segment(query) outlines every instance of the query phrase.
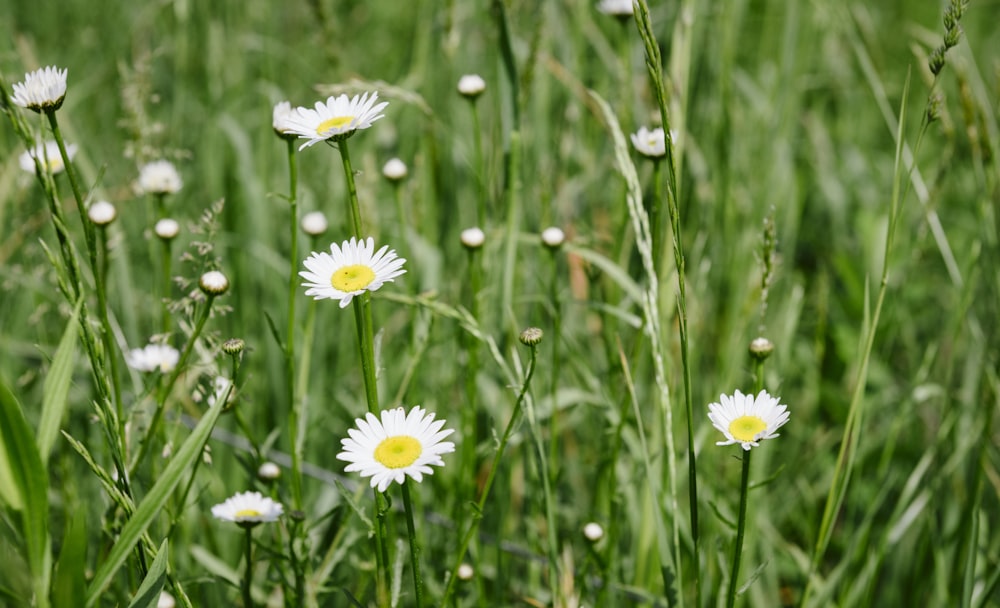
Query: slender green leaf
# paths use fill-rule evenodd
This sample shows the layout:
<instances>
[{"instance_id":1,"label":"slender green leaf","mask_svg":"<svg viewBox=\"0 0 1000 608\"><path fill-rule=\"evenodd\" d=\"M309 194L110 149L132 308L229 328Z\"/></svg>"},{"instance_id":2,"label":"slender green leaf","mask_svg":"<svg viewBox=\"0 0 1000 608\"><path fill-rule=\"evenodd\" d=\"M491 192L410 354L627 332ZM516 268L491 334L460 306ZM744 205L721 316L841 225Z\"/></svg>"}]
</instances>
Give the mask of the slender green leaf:
<instances>
[{"instance_id":1,"label":"slender green leaf","mask_svg":"<svg viewBox=\"0 0 1000 608\"><path fill-rule=\"evenodd\" d=\"M59 428L68 405L68 394L78 347L78 317L82 302L80 300L67 324L45 380L43 388L42 411L36 436L39 451L43 464L47 464L48 458L59 431Z\"/></svg>"},{"instance_id":2,"label":"slender green leaf","mask_svg":"<svg viewBox=\"0 0 1000 608\"><path fill-rule=\"evenodd\" d=\"M85 607L93 606L104 589L132 551L146 529L158 514L189 467L200 456L227 399L218 399L205 415L175 455L135 512L123 528L117 541L95 574L87 593Z\"/></svg>"},{"instance_id":3,"label":"slender green leaf","mask_svg":"<svg viewBox=\"0 0 1000 608\"><path fill-rule=\"evenodd\" d=\"M164 539L157 551L157 554L143 581L129 605L129 608L156 608L162 588L166 579L166 569L169 557L169 547L168 540Z\"/></svg>"},{"instance_id":4,"label":"slender green leaf","mask_svg":"<svg viewBox=\"0 0 1000 608\"><path fill-rule=\"evenodd\" d=\"M32 431L23 415L21 406L4 382L0 381L0 455L0 465L8 468L4 475L14 486L4 491L13 490L14 494L3 497L5 502L18 511L25 552L32 576L35 595L35 605L44 608L49 606L48 590L51 573L51 554L49 548L48 523L48 478L37 448Z\"/></svg>"},{"instance_id":5,"label":"slender green leaf","mask_svg":"<svg viewBox=\"0 0 1000 608\"><path fill-rule=\"evenodd\" d=\"M87 564L86 559L87 538L86 519L86 513L82 511L74 511L71 518L64 536L59 558L55 568L52 592L53 605L58 606L74 606L84 594L86 589L85 573Z\"/></svg>"}]
</instances>

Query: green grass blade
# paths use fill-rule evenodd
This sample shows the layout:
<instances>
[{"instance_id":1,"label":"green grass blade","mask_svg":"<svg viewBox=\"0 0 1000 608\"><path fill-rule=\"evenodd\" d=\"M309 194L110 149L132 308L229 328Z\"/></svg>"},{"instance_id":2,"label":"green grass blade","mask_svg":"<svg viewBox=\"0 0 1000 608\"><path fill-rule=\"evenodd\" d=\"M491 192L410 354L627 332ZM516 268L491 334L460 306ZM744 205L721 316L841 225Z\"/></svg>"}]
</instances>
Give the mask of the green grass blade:
<instances>
[{"instance_id":1,"label":"green grass blade","mask_svg":"<svg viewBox=\"0 0 1000 608\"><path fill-rule=\"evenodd\" d=\"M87 593L85 607L93 606L104 589L132 551L146 529L163 507L189 467L201 454L205 443L209 437L227 399L219 399L207 412L194 430L177 452L155 484L124 527L117 541L95 574Z\"/></svg>"},{"instance_id":2,"label":"green grass blade","mask_svg":"<svg viewBox=\"0 0 1000 608\"><path fill-rule=\"evenodd\" d=\"M52 586L52 597L54 606L71 606L76 604L86 591L86 557L87 539L86 514L81 511L74 511L64 536L59 558L54 571L54 578Z\"/></svg>"},{"instance_id":3,"label":"green grass blade","mask_svg":"<svg viewBox=\"0 0 1000 608\"><path fill-rule=\"evenodd\" d=\"M166 577L166 569L169 557L169 542L166 538L157 550L157 554L143 581L129 605L129 608L156 608Z\"/></svg>"},{"instance_id":4,"label":"green grass blade","mask_svg":"<svg viewBox=\"0 0 1000 608\"><path fill-rule=\"evenodd\" d=\"M78 318L82 300L77 305L72 316L68 321L45 380L43 390L42 411L36 435L38 448L43 465L47 464L48 458L59 432L59 428L68 405L68 394L78 347Z\"/></svg>"},{"instance_id":5,"label":"green grass blade","mask_svg":"<svg viewBox=\"0 0 1000 608\"><path fill-rule=\"evenodd\" d=\"M48 477L37 448L32 431L24 417L19 403L4 383L0 382L0 464L0 468L7 467L3 475L11 485L3 490L14 493L2 497L6 503L18 512L27 560L32 575L36 606L43 607L49 606L48 590L51 573L51 560L48 531Z\"/></svg>"}]
</instances>

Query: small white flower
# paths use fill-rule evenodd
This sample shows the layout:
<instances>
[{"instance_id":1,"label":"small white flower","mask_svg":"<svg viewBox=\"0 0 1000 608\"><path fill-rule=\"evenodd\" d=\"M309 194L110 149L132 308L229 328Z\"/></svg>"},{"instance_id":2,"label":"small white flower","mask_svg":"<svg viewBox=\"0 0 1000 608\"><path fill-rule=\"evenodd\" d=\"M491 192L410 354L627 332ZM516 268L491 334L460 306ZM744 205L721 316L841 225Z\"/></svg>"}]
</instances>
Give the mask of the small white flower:
<instances>
[{"instance_id":1,"label":"small white flower","mask_svg":"<svg viewBox=\"0 0 1000 608\"><path fill-rule=\"evenodd\" d=\"M460 235L461 242L466 248L473 249L478 249L484 244L485 238L484 231L478 227L472 227L462 231Z\"/></svg>"},{"instance_id":2,"label":"small white flower","mask_svg":"<svg viewBox=\"0 0 1000 608\"><path fill-rule=\"evenodd\" d=\"M172 371L179 361L179 352L170 346L158 344L150 344L141 349L134 349L125 354L126 364L131 368L143 372L159 371L165 373Z\"/></svg>"},{"instance_id":3,"label":"small white flower","mask_svg":"<svg viewBox=\"0 0 1000 608\"><path fill-rule=\"evenodd\" d=\"M174 238L179 234L180 226L176 220L169 218L158 220L154 227L155 234L160 238L164 240L170 240Z\"/></svg>"},{"instance_id":4,"label":"small white flower","mask_svg":"<svg viewBox=\"0 0 1000 608\"><path fill-rule=\"evenodd\" d=\"M620 18L632 16L634 13L633 0L601 0L596 8L602 13Z\"/></svg>"},{"instance_id":5,"label":"small white flower","mask_svg":"<svg viewBox=\"0 0 1000 608\"><path fill-rule=\"evenodd\" d=\"M353 297L379 289L386 282L390 282L407 271L401 268L406 260L397 256L395 251L384 246L375 253L374 248L374 239L370 237L359 241L353 236L350 241L344 241L340 247L335 243L331 244L330 253L313 253L303 262L307 270L299 273L307 282L301 285L308 288L305 294L318 299L339 299L341 309L349 305Z\"/></svg>"},{"instance_id":6,"label":"small white flower","mask_svg":"<svg viewBox=\"0 0 1000 608\"><path fill-rule=\"evenodd\" d=\"M272 116L272 128L279 137L294 139L296 135L289 132L288 118L294 114L289 101L283 101L278 103L273 107Z\"/></svg>"},{"instance_id":7,"label":"small white flower","mask_svg":"<svg viewBox=\"0 0 1000 608\"><path fill-rule=\"evenodd\" d=\"M16 105L40 112L44 110L56 110L63 104L67 87L67 68L61 70L54 66L50 66L25 74L24 82L14 84L11 99Z\"/></svg>"},{"instance_id":8,"label":"small white flower","mask_svg":"<svg viewBox=\"0 0 1000 608\"><path fill-rule=\"evenodd\" d=\"M199 288L207 295L216 296L224 294L229 289L229 280L221 271L214 270L203 273L199 280Z\"/></svg>"},{"instance_id":9,"label":"small white flower","mask_svg":"<svg viewBox=\"0 0 1000 608\"><path fill-rule=\"evenodd\" d=\"M138 185L142 193L151 194L172 194L177 192L184 186L181 178L175 167L169 160L158 160L146 164L140 170Z\"/></svg>"},{"instance_id":10,"label":"small white flower","mask_svg":"<svg viewBox=\"0 0 1000 608\"><path fill-rule=\"evenodd\" d=\"M324 214L319 211L314 211L306 214L302 217L300 224L303 232L311 236L319 236L325 233L328 228L328 222Z\"/></svg>"},{"instance_id":11,"label":"small white flower","mask_svg":"<svg viewBox=\"0 0 1000 608\"><path fill-rule=\"evenodd\" d=\"M564 231L557 227L548 227L541 234L541 239L544 245L550 248L556 248L561 246L565 240L565 235Z\"/></svg>"},{"instance_id":12,"label":"small white flower","mask_svg":"<svg viewBox=\"0 0 1000 608\"><path fill-rule=\"evenodd\" d=\"M286 132L308 140L299 149L303 149L319 142L329 140L340 141L349 137L358 129L367 129L374 122L384 116L381 112L389 102L376 103L379 94L373 91L370 96L367 92L362 95L349 98L345 93L337 97L331 96L324 102L316 102L315 109L298 107L286 118L283 125Z\"/></svg>"},{"instance_id":13,"label":"small white flower","mask_svg":"<svg viewBox=\"0 0 1000 608\"><path fill-rule=\"evenodd\" d=\"M102 200L93 203L87 210L88 217L93 223L99 226L106 226L115 220L117 216L117 211L113 204L107 201Z\"/></svg>"},{"instance_id":14,"label":"small white flower","mask_svg":"<svg viewBox=\"0 0 1000 608\"><path fill-rule=\"evenodd\" d=\"M779 405L779 399L771 396L764 389L756 396L743 394L737 390L733 396L720 395L721 403L711 403L709 417L715 427L726 436L726 441L716 442L718 446L739 443L745 451L758 446L760 441L780 436L774 432L788 421L789 415L786 405Z\"/></svg>"},{"instance_id":15,"label":"small white flower","mask_svg":"<svg viewBox=\"0 0 1000 608\"><path fill-rule=\"evenodd\" d=\"M52 139L43 143L37 144L34 148L23 153L19 157L19 164L22 170L31 173L35 173L35 158L39 158L43 167L48 169L53 175L57 174L65 170L65 165L61 156L57 142ZM76 144L66 144L66 150L67 156L72 160L78 150Z\"/></svg>"},{"instance_id":16,"label":"small white flower","mask_svg":"<svg viewBox=\"0 0 1000 608\"><path fill-rule=\"evenodd\" d=\"M219 504L212 507L211 511L213 516L220 520L253 525L263 522L275 522L283 513L283 506L257 491L238 493Z\"/></svg>"},{"instance_id":17,"label":"small white flower","mask_svg":"<svg viewBox=\"0 0 1000 608\"><path fill-rule=\"evenodd\" d=\"M583 529L583 534L585 538L591 542L596 542L602 539L604 535L604 531L601 525L595 522L588 522Z\"/></svg>"},{"instance_id":18,"label":"small white flower","mask_svg":"<svg viewBox=\"0 0 1000 608\"><path fill-rule=\"evenodd\" d=\"M405 163L400 158L393 158L385 163L382 170L383 176L387 179L394 182L399 181L406 177L408 173L408 169Z\"/></svg>"},{"instance_id":19,"label":"small white flower","mask_svg":"<svg viewBox=\"0 0 1000 608\"><path fill-rule=\"evenodd\" d=\"M408 476L418 483L422 481L424 474L432 475L431 465L444 466L441 454L454 452L454 443L441 440L452 433L453 429L441 430L445 423L444 419L435 421L435 414L428 414L419 406L413 406L408 415L402 407L381 411L381 419L369 412L364 419L355 419L356 428L348 429L350 437L341 440L343 450L335 458L351 463L344 469L349 472L358 472L363 477L371 477L371 485L383 493L393 481L402 484Z\"/></svg>"},{"instance_id":20,"label":"small white flower","mask_svg":"<svg viewBox=\"0 0 1000 608\"><path fill-rule=\"evenodd\" d=\"M658 127L652 130L648 130L645 126L639 128L638 132L630 135L633 145L638 152L644 156L655 159L663 157L666 153L666 144L662 127Z\"/></svg>"},{"instance_id":21,"label":"small white flower","mask_svg":"<svg viewBox=\"0 0 1000 608\"><path fill-rule=\"evenodd\" d=\"M460 94L468 98L473 99L479 96L485 91L486 83L484 79L478 74L468 74L462 76L459 80L457 87Z\"/></svg>"}]
</instances>

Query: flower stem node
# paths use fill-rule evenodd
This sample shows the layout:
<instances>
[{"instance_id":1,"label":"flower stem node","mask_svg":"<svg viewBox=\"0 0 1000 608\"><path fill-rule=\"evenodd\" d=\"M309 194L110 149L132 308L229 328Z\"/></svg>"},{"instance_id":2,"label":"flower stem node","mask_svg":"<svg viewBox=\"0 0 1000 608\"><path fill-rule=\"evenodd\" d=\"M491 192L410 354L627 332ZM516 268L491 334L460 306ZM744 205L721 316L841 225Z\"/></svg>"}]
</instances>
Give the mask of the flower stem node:
<instances>
[{"instance_id":1,"label":"flower stem node","mask_svg":"<svg viewBox=\"0 0 1000 608\"><path fill-rule=\"evenodd\" d=\"M757 337L751 341L749 348L749 352L752 358L758 361L764 361L770 356L774 349L774 344L766 338L762 337Z\"/></svg>"},{"instance_id":2,"label":"flower stem node","mask_svg":"<svg viewBox=\"0 0 1000 608\"><path fill-rule=\"evenodd\" d=\"M207 296L218 296L223 294L228 290L230 285L227 277L220 271L214 270L203 273L199 279L199 287Z\"/></svg>"},{"instance_id":3,"label":"flower stem node","mask_svg":"<svg viewBox=\"0 0 1000 608\"><path fill-rule=\"evenodd\" d=\"M11 99L17 105L38 112L53 112L59 109L63 103L67 87L67 68L60 69L54 66L49 66L26 74L23 82L14 84Z\"/></svg>"},{"instance_id":4,"label":"flower stem node","mask_svg":"<svg viewBox=\"0 0 1000 608\"><path fill-rule=\"evenodd\" d=\"M154 229L155 234L161 239L165 241L170 241L178 236L180 228L179 224L176 220L169 218L165 218L160 220L155 224Z\"/></svg>"},{"instance_id":5,"label":"flower stem node","mask_svg":"<svg viewBox=\"0 0 1000 608\"><path fill-rule=\"evenodd\" d=\"M103 227L108 225L116 219L117 215L116 208L110 202L101 200L94 203L89 207L87 213L89 218L95 225Z\"/></svg>"},{"instance_id":6,"label":"flower stem node","mask_svg":"<svg viewBox=\"0 0 1000 608\"><path fill-rule=\"evenodd\" d=\"M471 227L462 231L460 235L460 239L463 246L470 250L475 250L481 248L485 241L485 235L482 229L478 227Z\"/></svg>"},{"instance_id":7,"label":"flower stem node","mask_svg":"<svg viewBox=\"0 0 1000 608\"><path fill-rule=\"evenodd\" d=\"M245 348L245 340L238 338L232 338L225 341L222 345L222 351L228 355L235 356L241 353Z\"/></svg>"},{"instance_id":8,"label":"flower stem node","mask_svg":"<svg viewBox=\"0 0 1000 608\"><path fill-rule=\"evenodd\" d=\"M542 341L543 336L543 332L540 328L534 327L529 327L521 332L519 339L523 345L534 347Z\"/></svg>"}]
</instances>

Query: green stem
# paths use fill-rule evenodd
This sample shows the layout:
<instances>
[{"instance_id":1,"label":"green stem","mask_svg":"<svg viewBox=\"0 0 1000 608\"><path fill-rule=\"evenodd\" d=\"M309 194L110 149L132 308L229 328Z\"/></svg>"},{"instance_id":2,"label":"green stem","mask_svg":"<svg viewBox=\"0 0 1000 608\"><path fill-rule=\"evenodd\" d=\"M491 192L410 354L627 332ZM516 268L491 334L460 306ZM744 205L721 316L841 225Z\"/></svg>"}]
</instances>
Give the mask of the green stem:
<instances>
[{"instance_id":1,"label":"green stem","mask_svg":"<svg viewBox=\"0 0 1000 608\"><path fill-rule=\"evenodd\" d=\"M345 177L348 187L350 206L352 225L352 234L360 239L362 235L362 227L360 211L353 171L350 159L348 144L346 138L338 143L342 160Z\"/></svg>"},{"instance_id":2,"label":"green stem","mask_svg":"<svg viewBox=\"0 0 1000 608\"><path fill-rule=\"evenodd\" d=\"M559 297L559 268L558 261L554 248L551 252L551 273L549 283L549 296L552 309L553 342L551 359L550 398L548 471L554 481L558 476L559 413L557 399L558 382L561 372L559 347L561 340L561 328L562 324L561 305Z\"/></svg>"},{"instance_id":3,"label":"green stem","mask_svg":"<svg viewBox=\"0 0 1000 608\"><path fill-rule=\"evenodd\" d=\"M294 140L286 140L289 171L290 237L289 270L287 297L287 314L285 358L287 391L286 395L291 412L289 419L289 433L291 445L291 462L292 474L291 485L293 505L296 510L302 509L301 473L301 455L298 449L298 431L301 405L296 398L295 348L296 320L296 295L298 284L298 252L297 171L296 152Z\"/></svg>"},{"instance_id":4,"label":"green stem","mask_svg":"<svg viewBox=\"0 0 1000 608\"><path fill-rule=\"evenodd\" d=\"M376 365L374 351L373 322L370 301L370 293L366 291L361 295L353 298L353 307L360 349L368 411L378 416L380 412L376 373Z\"/></svg>"},{"instance_id":5,"label":"green stem","mask_svg":"<svg viewBox=\"0 0 1000 608\"><path fill-rule=\"evenodd\" d=\"M478 392L477 379L479 368L479 341L467 332L462 332L467 358L465 381L466 404L461 409L461 419L462 437L461 446L462 454L461 461L462 473L461 477L464 481L463 495L472 495L475 483L475 471L477 466L476 449L479 434L477 429L478 401ZM468 249L469 267L469 308L472 318L481 325L482 321L479 317L479 297L482 281L482 273L481 256L478 249Z\"/></svg>"},{"instance_id":6,"label":"green stem","mask_svg":"<svg viewBox=\"0 0 1000 608\"><path fill-rule=\"evenodd\" d=\"M410 548L411 564L414 585L415 599L417 608L423 608L423 583L420 571L419 560L421 549L418 542L415 529L412 504L410 492L409 480L405 480L401 485L405 512L406 516L408 536Z\"/></svg>"},{"instance_id":7,"label":"green stem","mask_svg":"<svg viewBox=\"0 0 1000 608\"><path fill-rule=\"evenodd\" d=\"M188 358L210 315L211 307L215 297L209 294L200 316L196 322L194 330L179 357L178 361L167 380L157 393L157 405L152 419L145 435L141 442L139 450L129 466L129 475L133 474L149 450L159 426L165 407L166 400L183 369Z\"/></svg>"},{"instance_id":8,"label":"green stem","mask_svg":"<svg viewBox=\"0 0 1000 608\"><path fill-rule=\"evenodd\" d=\"M160 292L161 300L161 330L163 334L170 334L170 316L168 306L170 295L171 278L170 280L172 258L171 257L171 239L161 239L162 243L162 263L161 267L162 271Z\"/></svg>"},{"instance_id":9,"label":"green stem","mask_svg":"<svg viewBox=\"0 0 1000 608\"><path fill-rule=\"evenodd\" d=\"M485 230L487 217L487 189L486 187L487 179L484 162L481 128L477 104L475 98L471 98L469 101L471 108L473 124L474 141L475 151L475 169L479 193L477 209L477 217L478 227Z\"/></svg>"},{"instance_id":10,"label":"green stem","mask_svg":"<svg viewBox=\"0 0 1000 608\"><path fill-rule=\"evenodd\" d=\"M252 587L252 578L253 574L252 567L253 563L252 558L252 532L253 526L245 525L245 543L246 569L244 578L241 586L244 608L252 608L253 604L251 589Z\"/></svg>"},{"instance_id":11,"label":"green stem","mask_svg":"<svg viewBox=\"0 0 1000 608\"><path fill-rule=\"evenodd\" d=\"M744 452L742 460L741 492L736 539L732 566L727 597L727 608L733 608L735 601L745 528L748 497L748 487L751 457L752 449Z\"/></svg>"},{"instance_id":12,"label":"green stem","mask_svg":"<svg viewBox=\"0 0 1000 608\"><path fill-rule=\"evenodd\" d=\"M441 606L446 606L458 579L457 572L462 563L472 538L478 529L482 516L484 506L489 494L502 457L513 430L522 410L525 398L535 369L536 357L536 345L530 345L531 354L523 384L519 393L510 419L500 441L479 499L474 508L473 519L463 538L440 603Z\"/></svg>"}]
</instances>

